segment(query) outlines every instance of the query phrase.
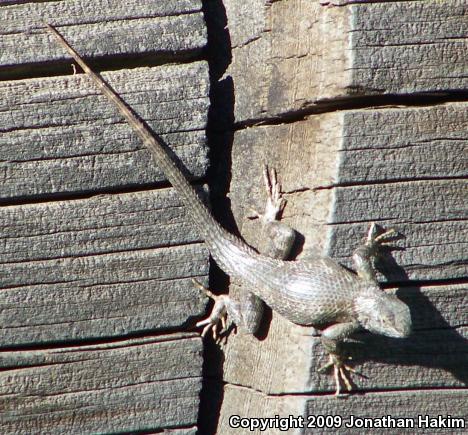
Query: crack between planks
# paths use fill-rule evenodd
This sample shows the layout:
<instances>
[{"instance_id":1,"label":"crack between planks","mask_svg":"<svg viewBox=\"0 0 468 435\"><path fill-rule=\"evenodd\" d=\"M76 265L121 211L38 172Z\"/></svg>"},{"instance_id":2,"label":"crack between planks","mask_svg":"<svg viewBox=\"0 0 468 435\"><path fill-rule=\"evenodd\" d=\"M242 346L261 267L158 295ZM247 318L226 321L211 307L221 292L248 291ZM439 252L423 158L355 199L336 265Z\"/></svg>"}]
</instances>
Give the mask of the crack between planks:
<instances>
[{"instance_id":1,"label":"crack between planks","mask_svg":"<svg viewBox=\"0 0 468 435\"><path fill-rule=\"evenodd\" d=\"M468 290L468 277L462 277L460 278L451 278L435 280L416 280L398 281L394 281L390 283L380 283L380 285L384 290L390 289L409 288L413 287L417 288L422 287L438 287L458 285L466 285Z\"/></svg>"},{"instance_id":2,"label":"crack between planks","mask_svg":"<svg viewBox=\"0 0 468 435\"><path fill-rule=\"evenodd\" d=\"M349 188L366 186L375 185L385 185L403 183L425 182L430 181L440 181L467 180L468 174L466 176L460 175L462 176L426 177L403 178L396 179L374 180L368 180L356 182L345 182L314 187L313 190L315 191L326 190L330 190L336 188Z\"/></svg>"},{"instance_id":3,"label":"crack between planks","mask_svg":"<svg viewBox=\"0 0 468 435\"><path fill-rule=\"evenodd\" d=\"M310 391L298 392L288 391L280 393L268 393L250 386L221 381L224 386L230 386L255 392L267 397L277 398L286 397L310 398L319 397L326 397L335 398L339 404L339 401L354 396L388 393L389 394L415 392L420 392L424 394L428 391L466 391L466 387L456 387L452 386L442 387L433 386L423 387L407 387L403 388L381 389L383 388L362 389L351 392L351 394L346 394L341 397L336 398L334 391ZM210 379L219 381L218 378L211 377Z\"/></svg>"},{"instance_id":4,"label":"crack between planks","mask_svg":"<svg viewBox=\"0 0 468 435\"><path fill-rule=\"evenodd\" d=\"M178 341L182 339L200 339L200 333L193 331L180 331L185 325L178 325L173 327L161 328L156 328L123 334L116 336L106 336L66 339L54 341L50 341L40 344L36 343L20 344L11 345L0 347L0 356L5 353L14 352L43 352L70 353L88 351L102 351L123 348L128 348L165 342ZM19 366L13 366L12 369L17 369Z\"/></svg>"},{"instance_id":5,"label":"crack between planks","mask_svg":"<svg viewBox=\"0 0 468 435\"><path fill-rule=\"evenodd\" d=\"M112 196L131 193L143 193L149 191L155 191L166 189L174 189L172 185L166 180L161 181L141 184L131 184L112 187L104 187L91 190L54 193L43 193L32 196L22 196L10 198L0 198L0 208L5 207L23 205L31 205L47 203L51 203L69 201L77 201L89 199L99 196L107 195ZM203 187L204 185L200 177L192 177L191 181L196 190L200 191L204 191Z\"/></svg>"},{"instance_id":6,"label":"crack between planks","mask_svg":"<svg viewBox=\"0 0 468 435\"><path fill-rule=\"evenodd\" d=\"M69 229L33 233L35 234L17 235L0 235L0 241L9 242L19 240L33 240L38 239L40 240L46 236L50 236L84 234L94 231L102 231L106 232L114 230L127 228L132 229L139 229L141 234L141 229L146 228L151 229L155 229L155 223L142 221L134 223L123 222L117 218L115 223L111 225L93 226L94 227L68 228ZM150 209L142 209L135 211L124 212L126 217L132 216L136 216L140 217L146 214L150 214L157 215L163 212L171 210L184 210L183 206L171 205L164 207L163 205ZM164 228L169 228L181 226L185 224L191 225L188 220L180 219L163 220ZM99 219L111 216L117 217L122 215L117 211L113 214L109 215L99 215ZM83 220L85 219L82 215L77 218ZM105 236L102 240L109 240ZM111 240L117 236L112 235ZM184 242L179 242L176 244L184 244Z\"/></svg>"},{"instance_id":7,"label":"crack between planks","mask_svg":"<svg viewBox=\"0 0 468 435\"><path fill-rule=\"evenodd\" d=\"M328 226L350 225L354 225L366 223L379 222L397 222L400 226L400 224L417 225L423 225L439 223L464 222L468 220L468 218L458 218L436 219L428 221L416 221L405 219L399 217L391 218L383 218L376 218L359 220L351 221L353 220L343 221L328 222L324 224Z\"/></svg>"},{"instance_id":8,"label":"crack between planks","mask_svg":"<svg viewBox=\"0 0 468 435\"><path fill-rule=\"evenodd\" d=\"M200 376L192 375L194 376L184 376L165 379L157 379L139 382L130 382L124 385L105 385L100 388L92 388L73 391L67 391L47 394L43 392L39 392L35 395L31 394L25 395L16 394L12 393L8 394L0 394L0 397L17 397L42 398L40 399L51 397L66 397L72 395L76 395L97 392L122 390L143 385L160 385L176 381L189 380L200 380ZM27 416L42 415L45 413L28 413L23 411L21 416ZM80 409L95 408L97 405L87 405L85 406L80 406ZM60 414L64 412L62 408L56 408L56 412ZM114 406L123 402L111 402ZM151 393L142 394L143 397L155 392L149 392ZM52 414L55 412L49 410L47 414Z\"/></svg>"},{"instance_id":9,"label":"crack between planks","mask_svg":"<svg viewBox=\"0 0 468 435\"><path fill-rule=\"evenodd\" d=\"M148 252L178 248L183 248L197 246L204 246L204 242L200 240L194 240L192 241L187 241L184 243L172 244L168 243L159 245L160 246L138 248L140 247L134 247L130 249L112 250L104 252L86 253L71 255L67 255L55 257L55 256L50 257L36 258L29 260L28 259L15 261L0 262L0 265L5 266L13 264L25 264L41 262L45 262L59 260L65 261L67 260L80 259L90 257L102 257L110 255L133 253L137 252L148 251ZM52 282L47 283L51 284Z\"/></svg>"},{"instance_id":10,"label":"crack between planks","mask_svg":"<svg viewBox=\"0 0 468 435\"><path fill-rule=\"evenodd\" d=\"M207 274L199 274L181 275L171 278L159 278L137 279L133 281L118 281L98 283L82 284L82 280L59 281L55 282L44 282L33 284L20 284L0 287L0 292L35 287L63 285L68 285L76 283L80 287L88 289L88 288L99 287L99 288L112 287L118 285L128 285L144 283L161 283L172 282L177 283L178 281L182 281L190 279L194 279L202 280L208 276L208 272ZM76 301L75 305L79 305L80 303ZM91 319L95 321L100 319ZM8 308L4 308L6 312ZM15 309L13 307L9 309Z\"/></svg>"},{"instance_id":11,"label":"crack between planks","mask_svg":"<svg viewBox=\"0 0 468 435\"><path fill-rule=\"evenodd\" d=\"M146 67L172 66L170 65L179 66L189 64L200 61L206 61L206 56L204 53L204 46L199 48L181 49L176 52L164 51L165 50L140 53L130 53L98 56L87 60L93 70L100 74L107 72ZM0 82L4 81L16 81L28 79L32 79L49 78L63 76L71 76L75 74L70 69L70 64L74 61L67 59L62 60L48 61L1 67Z\"/></svg>"},{"instance_id":12,"label":"crack between planks","mask_svg":"<svg viewBox=\"0 0 468 435\"><path fill-rule=\"evenodd\" d=\"M325 99L316 101L312 101L305 107L264 118L254 118L234 123L233 128L233 132L257 126L272 126L293 123L306 120L311 115L317 115L327 113L346 111L372 109L376 110L391 109L404 109L444 105L448 103L464 103L468 102L468 92L457 90L453 91L448 90L446 91L406 93L399 94L391 93L383 95L351 96L334 99ZM374 90L381 93L384 90Z\"/></svg>"}]
</instances>

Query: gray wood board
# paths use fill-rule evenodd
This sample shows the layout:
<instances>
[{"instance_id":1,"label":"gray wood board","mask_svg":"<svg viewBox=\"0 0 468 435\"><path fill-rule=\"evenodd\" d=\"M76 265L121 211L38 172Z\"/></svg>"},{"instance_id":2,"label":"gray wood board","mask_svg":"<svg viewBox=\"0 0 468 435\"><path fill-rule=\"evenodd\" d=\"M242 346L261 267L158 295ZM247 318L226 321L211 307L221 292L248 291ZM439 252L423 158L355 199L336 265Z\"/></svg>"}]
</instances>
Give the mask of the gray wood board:
<instances>
[{"instance_id":1,"label":"gray wood board","mask_svg":"<svg viewBox=\"0 0 468 435\"><path fill-rule=\"evenodd\" d=\"M468 343L468 315L465 308L468 296L468 284L400 289L396 294L410 306L414 332L410 338L404 340L387 338L367 333L356 334L344 348L352 357L351 365L367 377L353 376L356 391L399 389L407 388L462 387L468 385L468 357L466 351ZM327 357L314 329L291 324L274 313L271 322L267 322L268 335L264 340L244 334L229 337L224 366L224 378L228 383L245 386L270 394L294 394L312 392L333 392L335 387L332 374L320 374L316 371L327 362Z\"/></svg>"},{"instance_id":2,"label":"gray wood board","mask_svg":"<svg viewBox=\"0 0 468 435\"><path fill-rule=\"evenodd\" d=\"M468 62L468 23L467 18L468 6L465 0L451 0L442 2L438 0L427 0L423 2L418 1L381 3L376 4L364 3L350 6L351 22L350 42L352 47L352 83L349 88L355 88L358 93L396 93L400 94L420 92L436 92L452 90L465 90L468 86L467 66Z\"/></svg>"},{"instance_id":3,"label":"gray wood board","mask_svg":"<svg viewBox=\"0 0 468 435\"><path fill-rule=\"evenodd\" d=\"M404 249L385 256L378 266L384 273L378 279L401 282L409 280L439 280L445 278L463 278L467 276L466 240L467 221L465 170L459 162L466 159L458 145L466 136L466 103L456 103L430 107L390 108L345 111L312 116L302 121L280 125L256 126L235 133L233 145L233 175L230 188L230 197L234 216L243 236L254 246L258 245L259 223L245 218L252 208L262 211L267 198L261 176L263 162L276 167L288 202L282 219L306 237L300 256L329 254L349 266L352 253L367 232L370 222L376 221L385 228L394 227L407 237L394 243ZM466 335L466 284L415 288L402 287L397 295L410 306L416 332L410 339L399 341L367 334L363 336L364 344L348 344L358 367L369 379L355 378L358 389L369 390L444 387L461 387L467 384ZM295 327L273 312L271 323L266 320L263 340L246 335L231 337L226 350L224 375L227 382L274 394L334 391L333 377L317 375L316 369L328 360L312 328ZM363 172L358 170L358 154L363 151ZM410 169L392 171L392 167L404 168L406 163L415 170L412 177ZM394 134L394 140L385 140L387 134ZM442 140L446 153L439 146ZM404 155L409 148L412 154Z\"/></svg>"},{"instance_id":4,"label":"gray wood board","mask_svg":"<svg viewBox=\"0 0 468 435\"><path fill-rule=\"evenodd\" d=\"M196 424L198 411L198 398L201 387L202 355L202 344L200 338L191 334L175 334L163 336L112 342L112 343L26 351L14 351L2 352L0 359L0 426L2 434L17 433L82 433L125 432L182 427L190 427Z\"/></svg>"},{"instance_id":5,"label":"gray wood board","mask_svg":"<svg viewBox=\"0 0 468 435\"><path fill-rule=\"evenodd\" d=\"M388 108L346 111L312 116L305 120L283 125L259 126L236 132L233 145L233 174L230 191L233 212L241 232L249 243L256 245L259 223L244 218L251 208L262 210L266 199L261 174L263 162L276 167L288 202L283 214L283 220L304 235L303 255L327 254L352 268L351 255L366 233L371 222L375 221L385 228L393 227L405 237L392 243L396 248L379 263L382 274L379 279L388 281L425 280L449 278L462 278L468 276L467 241L468 154L465 143L468 118L467 103L451 103L432 107Z\"/></svg>"},{"instance_id":6,"label":"gray wood board","mask_svg":"<svg viewBox=\"0 0 468 435\"><path fill-rule=\"evenodd\" d=\"M261 418L273 418L277 415L282 418L303 416L306 425L314 420L308 420L308 416L342 416L342 427L333 428L316 428L292 429L287 432L294 435L305 434L335 433L339 434L358 433L377 433L389 431L393 433L416 433L421 432L440 433L463 433L463 428L454 426L451 430L437 429L423 426L418 427L418 416L433 418L450 416L465 419L465 430L467 423L466 419L468 412L466 390L457 389L368 393L361 395L354 395L341 399L331 396L312 397L308 396L268 396L261 393L236 386L227 385L224 392L224 404L232 404L221 417L218 429L219 433L228 434L239 434L264 433L257 430L252 432L247 429L232 428L229 424L229 417L234 414L244 417ZM349 428L345 425L350 422L351 415L363 418L370 417L378 418L389 415L393 417L404 417L414 419L415 427L408 430L394 428L390 429ZM277 428L270 428L268 434L281 434L285 432Z\"/></svg>"},{"instance_id":7,"label":"gray wood board","mask_svg":"<svg viewBox=\"0 0 468 435\"><path fill-rule=\"evenodd\" d=\"M86 57L98 57L114 55L151 54L174 56L178 54L199 53L206 44L206 29L201 8L201 0L154 1L134 0L126 2L115 0L99 0L91 3L83 0L68 0L70 1L32 2L0 8L0 66L15 67L66 59L70 58L57 43L52 35L44 29L44 22L55 25L58 29L75 48Z\"/></svg>"},{"instance_id":8,"label":"gray wood board","mask_svg":"<svg viewBox=\"0 0 468 435\"><path fill-rule=\"evenodd\" d=\"M369 229L369 222L376 221L384 229L394 228L399 234L399 239L382 248L382 256L378 260L376 265L379 272L379 280L391 282L403 282L409 280L434 280L460 278L466 278L468 273L468 260L467 255L468 231L466 201L468 187L466 182L422 183L416 190L405 184L401 186L390 185L388 189L363 189L350 192L338 192L336 205L343 208L335 215L340 223L331 227L326 252L338 261L349 267L354 268L351 257L353 250ZM351 224L345 223L354 220L349 216L357 216L359 207L358 202L362 206L360 216L355 221L369 219L367 223ZM444 211L458 216L450 217L444 216ZM373 212L364 212L366 206ZM427 208L421 206L426 199ZM378 207L383 207L379 213ZM451 192L456 195L450 197ZM429 208L432 203L434 209Z\"/></svg>"},{"instance_id":9,"label":"gray wood board","mask_svg":"<svg viewBox=\"0 0 468 435\"><path fill-rule=\"evenodd\" d=\"M0 208L2 260L0 264L1 289L0 294L0 346L6 346L39 342L114 336L152 329L163 329L190 326L192 318L203 313L206 301L191 282L191 277L204 278L208 272L208 254L192 227L190 219L173 189L161 189L152 191L114 195L100 195L81 200L48 202Z\"/></svg>"},{"instance_id":10,"label":"gray wood board","mask_svg":"<svg viewBox=\"0 0 468 435\"><path fill-rule=\"evenodd\" d=\"M149 153L115 109L84 74L77 75L5 82L0 82L0 176L1 182L0 197L10 198L53 193L75 192L114 188L125 186L146 184L165 179L162 173L151 160ZM205 133L209 103L208 95L209 89L207 63L196 62L191 64L132 69L102 73L105 79L144 120L172 146L190 172L196 177L204 175L208 163Z\"/></svg>"},{"instance_id":11,"label":"gray wood board","mask_svg":"<svg viewBox=\"0 0 468 435\"><path fill-rule=\"evenodd\" d=\"M468 177L468 103L462 102L419 107L401 107L347 111L342 112L342 126L339 132L330 131L331 135L341 134L341 143L339 147L341 161L338 176L334 183L338 185L376 182L403 181L408 180L463 177Z\"/></svg>"},{"instance_id":12,"label":"gray wood board","mask_svg":"<svg viewBox=\"0 0 468 435\"><path fill-rule=\"evenodd\" d=\"M441 93L452 91L464 91L468 86L468 78L466 72L468 45L467 5L465 0L437 0L386 2L363 2L336 7L320 6L319 1L295 0L276 2L261 0L246 3L241 0L226 0L225 5L230 39L232 47L232 60L225 75L232 77L235 94L235 121L240 122L261 120L312 109L318 104L335 107L340 104L342 99L384 94Z\"/></svg>"}]
</instances>

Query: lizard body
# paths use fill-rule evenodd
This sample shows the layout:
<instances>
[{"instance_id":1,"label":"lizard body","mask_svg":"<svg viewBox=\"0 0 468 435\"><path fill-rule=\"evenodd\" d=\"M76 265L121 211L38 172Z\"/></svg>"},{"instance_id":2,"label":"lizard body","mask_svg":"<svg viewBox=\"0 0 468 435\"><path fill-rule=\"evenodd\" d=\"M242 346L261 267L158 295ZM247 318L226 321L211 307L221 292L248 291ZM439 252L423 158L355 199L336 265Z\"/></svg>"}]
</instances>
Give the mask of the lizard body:
<instances>
[{"instance_id":1,"label":"lizard body","mask_svg":"<svg viewBox=\"0 0 468 435\"><path fill-rule=\"evenodd\" d=\"M371 257L375 255L379 243L389 232L379 236L375 236L375 225L370 228L366 244L355 251L354 257L358 274L352 273L330 258L322 258L311 261L284 261L281 254L274 258L259 253L237 237L227 231L218 224L174 161L166 144L147 127L124 102L103 80L100 76L93 72L79 55L51 25L46 26L55 35L60 43L116 107L143 142L178 193L192 218L194 224L207 245L213 258L226 273L239 279L253 294L247 293L248 307L243 313L243 306L225 296L215 297L215 305L210 316L198 325L207 325L204 332L212 327L214 332L217 324L225 319L226 312L250 332L254 332L258 325L261 299L275 311L294 323L313 326L330 325L322 333L322 341L330 356L329 366L334 366L338 394L340 390L340 378L351 388L345 369L353 370L343 364L338 351L339 343L357 329L363 327L373 332L393 337L406 337L411 331L411 320L408 307L393 295L384 293L378 286L371 264ZM269 189L276 191L265 223L275 223L275 217L282 205L275 174ZM249 321L249 315L256 320Z\"/></svg>"}]
</instances>

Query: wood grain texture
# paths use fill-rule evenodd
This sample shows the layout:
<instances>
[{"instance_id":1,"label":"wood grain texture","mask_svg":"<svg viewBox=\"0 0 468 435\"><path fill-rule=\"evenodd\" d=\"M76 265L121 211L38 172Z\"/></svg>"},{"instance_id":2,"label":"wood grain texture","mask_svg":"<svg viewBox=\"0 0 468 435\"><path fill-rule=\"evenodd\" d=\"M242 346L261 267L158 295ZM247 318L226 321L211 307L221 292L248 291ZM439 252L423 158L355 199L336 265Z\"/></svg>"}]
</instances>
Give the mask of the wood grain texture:
<instances>
[{"instance_id":1,"label":"wood grain texture","mask_svg":"<svg viewBox=\"0 0 468 435\"><path fill-rule=\"evenodd\" d=\"M355 4L348 2L341 7L327 7L318 1L296 0L273 2L262 0L246 3L239 0L227 0L225 4L230 38L232 42L232 61L227 72L233 79L235 91L235 120L240 122L274 118L313 108L317 104L335 106L340 99L376 95L443 92L466 89L468 84L466 74L468 25L466 21L467 6L465 0L449 0L442 2L437 0L393 2L362 2Z\"/></svg>"},{"instance_id":2,"label":"wood grain texture","mask_svg":"<svg viewBox=\"0 0 468 435\"><path fill-rule=\"evenodd\" d=\"M411 108L399 107L391 108L345 111L340 114L341 134L339 178L333 181L337 185L349 184L398 181L464 177L468 176L468 154L466 145L468 125L468 103L461 102Z\"/></svg>"},{"instance_id":3,"label":"wood grain texture","mask_svg":"<svg viewBox=\"0 0 468 435\"><path fill-rule=\"evenodd\" d=\"M406 237L395 242L395 246L406 249L393 251L379 262L379 280L402 283L409 280L437 280L433 286L399 288L398 296L410 306L415 332L408 340L394 340L370 334L356 335L361 343L348 343L346 347L358 369L366 378L354 377L357 391L393 390L405 399L404 389L463 388L468 384L468 361L466 355L468 318L464 309L468 292L467 284L441 285L438 280L457 278L462 280L467 276L466 239L468 211L466 207L467 184L466 179L466 103L454 103L427 107L391 107L344 111L314 116L294 123L253 127L236 132L233 144L233 173L230 192L233 213L243 236L254 246L258 243L258 222L245 219L250 207L262 211L266 198L261 174L263 162L276 167L288 202L282 218L305 237L305 241L299 242L296 252L303 256L330 254L343 264L351 265L350 256L365 234L371 221L376 221L384 227L394 227ZM298 394L333 392L335 388L332 375L320 375L315 371L328 360L314 329L293 325L274 313L267 317L259 338L241 334L231 337L226 348L224 379L228 384L246 386L244 396L224 397L218 429L223 433L227 419L232 413L254 415L256 410L271 409L273 417L277 409L274 403L276 395L293 394L277 407L294 405ZM250 389L267 394L265 403L250 402ZM318 397L312 415L331 413ZM347 413L347 407L339 402L336 413ZM453 413L463 412L460 403L455 401ZM388 406L393 416L393 402L389 399Z\"/></svg>"},{"instance_id":4,"label":"wood grain texture","mask_svg":"<svg viewBox=\"0 0 468 435\"><path fill-rule=\"evenodd\" d=\"M388 389L444 387L462 387L468 383L466 347L468 343L468 315L464 309L468 296L468 285L403 288L397 292L398 296L410 306L414 330L412 336L406 340L391 339L366 333L356 334L353 340L346 344L345 349L353 358L352 363L365 378L354 376L356 391L384 390ZM314 329L291 324L273 312L273 319L267 325L267 338L263 340L243 333L230 337L224 367L224 378L228 383L246 386L273 395L286 393L293 394L312 392L334 392L334 378L328 374L320 374L316 372L328 359Z\"/></svg>"},{"instance_id":5,"label":"wood grain texture","mask_svg":"<svg viewBox=\"0 0 468 435\"><path fill-rule=\"evenodd\" d=\"M58 193L79 192L141 185L163 180L164 176L151 160L150 155L130 128L86 76L81 75L23 80L0 83L0 122L1 126L0 151L0 176L1 182L0 197L9 198ZM208 107L208 74L206 62L197 62L190 64L116 71L102 75L149 125L169 143L195 178L204 175L207 165L207 154L205 132Z\"/></svg>"},{"instance_id":6,"label":"wood grain texture","mask_svg":"<svg viewBox=\"0 0 468 435\"><path fill-rule=\"evenodd\" d=\"M228 434L245 434L250 433L257 434L261 432L258 429L253 431L241 428L233 428L230 424L230 417L237 414L241 417L252 418L273 417L277 415L281 417L303 415L305 405L303 397L297 396L285 396L275 397L267 396L259 392L255 392L246 388L227 384L224 388L224 401L226 412L221 414L217 433ZM274 434L285 433L297 435L301 432L294 429L281 432L272 428L268 428L267 434Z\"/></svg>"},{"instance_id":7,"label":"wood grain texture","mask_svg":"<svg viewBox=\"0 0 468 435\"><path fill-rule=\"evenodd\" d=\"M172 56L191 53L196 56L206 44L206 30L199 0L163 1L149 2L142 0L133 0L126 2L115 0L101 0L91 3L81 0L72 0L63 2L32 2L0 8L0 20L2 24L0 32L0 65L5 73L12 67L25 66L58 60L69 59L63 49L57 45L53 38L44 28L44 21L54 25L78 51L87 57L142 55Z\"/></svg>"},{"instance_id":8,"label":"wood grain texture","mask_svg":"<svg viewBox=\"0 0 468 435\"><path fill-rule=\"evenodd\" d=\"M350 40L352 47L352 81L350 88L362 93L361 89L375 93L397 93L434 92L450 90L465 90L468 83L466 73L468 40L467 36L468 24L466 17L468 6L464 0L453 0L445 2L430 0L422 2L413 1L372 4L358 4L350 6L351 27Z\"/></svg>"},{"instance_id":9,"label":"wood grain texture","mask_svg":"<svg viewBox=\"0 0 468 435\"><path fill-rule=\"evenodd\" d=\"M1 243L3 253L0 265L1 286L0 297L0 346L112 336L147 330L193 326L192 317L199 316L204 312L206 302L191 281L191 277L204 278L208 272L208 254L192 228L192 224L173 189L160 190L114 195L102 195L74 201L60 201L0 208L2 227Z\"/></svg>"},{"instance_id":10,"label":"wood grain texture","mask_svg":"<svg viewBox=\"0 0 468 435\"><path fill-rule=\"evenodd\" d=\"M206 44L206 31L200 0L154 2L105 0L94 2L72 1L24 2L0 8L0 165L0 201L8 206L0 207L2 257L0 269L0 433L145 433L196 434L202 375L202 342L197 334L174 332L193 328L196 319L205 311L206 301L190 280L194 276L207 284L208 255L173 189L148 190L166 179L123 119L84 75L56 76L71 71L69 57L44 28L44 22L52 23L83 56L99 68L114 70L101 75L176 152L193 179L204 177L208 164L205 132L209 103L208 64L198 61Z\"/></svg>"},{"instance_id":11,"label":"wood grain texture","mask_svg":"<svg viewBox=\"0 0 468 435\"><path fill-rule=\"evenodd\" d=\"M412 433L428 431L432 433L462 433L463 429L455 427L451 429L436 429L417 426L418 420L418 415L434 417L439 415L465 419L468 411L466 404L466 391L456 389L397 392L378 392L351 396L341 400L328 396L315 397L306 395L300 396L279 396L275 397L267 396L261 393L236 386L227 385L224 392L225 402L239 405L231 410L231 414L238 413L242 416L259 417L273 417L277 415L286 418L290 415L294 417L303 416L306 425L308 416L342 416L342 426L337 428L314 428L292 429L286 433L294 435L325 433L347 434L352 433L374 433L382 431L398 431L398 433ZM415 425L413 429L387 429L349 428L345 425L350 422L350 415L357 417L380 417L390 415L394 417L405 417L414 419ZM258 430L252 432L230 428L228 414L220 420L220 434L262 433ZM279 429L270 428L268 434L281 434L286 432Z\"/></svg>"},{"instance_id":12,"label":"wood grain texture","mask_svg":"<svg viewBox=\"0 0 468 435\"><path fill-rule=\"evenodd\" d=\"M3 433L62 433L66 432L81 433L146 431L167 428L189 428L196 424L198 408L198 396L201 386L202 345L200 339L192 334L175 334L168 336L151 337L102 344L38 350L2 352L0 359L0 410L0 427ZM181 433L194 433L184 429Z\"/></svg>"},{"instance_id":13,"label":"wood grain texture","mask_svg":"<svg viewBox=\"0 0 468 435\"><path fill-rule=\"evenodd\" d=\"M278 2L225 0L232 59L223 77L231 76L235 104L233 113L235 130L232 151L232 177L229 195L235 220L242 236L252 245L258 246L258 222L246 220L251 208L262 212L266 198L261 176L263 163L277 168L288 203L282 218L301 234L294 253L302 257L326 254L349 266L351 255L373 220L385 228L394 227L406 238L394 242L397 248L379 262L379 281L401 285L397 295L410 306L415 332L406 340L388 339L363 332L345 346L357 368L366 378L355 377L355 393L343 401L332 397L335 387L332 375L318 375L316 369L328 361L315 330L293 325L274 313L268 312L257 338L244 334L231 335L226 346L223 370L225 385L217 433L252 433L228 426L230 416L254 417L336 415L383 416L451 415L467 417L466 388L468 381L466 298L468 294L467 223L467 103L421 105L451 92L463 99L467 83L467 3L460 0L438 1L315 1L289 0ZM410 103L412 107L384 107L397 101ZM417 99L423 94L431 94L433 99ZM236 294L237 286L231 283L230 294ZM300 430L287 433L323 433ZM354 106L368 110L342 110ZM342 111L312 115L333 109ZM350 433L347 428L332 433ZM414 287L420 280L425 286Z\"/></svg>"},{"instance_id":14,"label":"wood grain texture","mask_svg":"<svg viewBox=\"0 0 468 435\"><path fill-rule=\"evenodd\" d=\"M262 163L274 164L279 174L288 204L282 218L304 236L303 255L330 255L351 268L351 256L373 220L385 228L393 227L405 237L393 243L397 249L386 255L379 265L381 280L402 282L411 279L423 280L466 277L468 273L468 262L466 255L468 209L466 203L468 188L468 154L466 150L468 114L466 103L451 103L438 106L411 108L387 108L345 111L313 116L306 120L288 124L250 128L236 133L233 146L233 175L230 194L234 215L243 236L255 246L259 223L244 218L251 208L262 210L266 199L261 177Z\"/></svg>"}]
</instances>

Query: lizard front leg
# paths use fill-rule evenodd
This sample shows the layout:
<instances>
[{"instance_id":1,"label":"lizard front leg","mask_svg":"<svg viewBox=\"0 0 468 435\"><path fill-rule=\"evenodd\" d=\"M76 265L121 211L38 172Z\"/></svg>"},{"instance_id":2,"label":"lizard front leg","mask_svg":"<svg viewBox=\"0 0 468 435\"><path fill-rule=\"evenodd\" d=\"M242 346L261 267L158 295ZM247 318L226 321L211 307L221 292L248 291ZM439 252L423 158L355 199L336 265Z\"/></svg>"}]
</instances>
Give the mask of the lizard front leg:
<instances>
[{"instance_id":1,"label":"lizard front leg","mask_svg":"<svg viewBox=\"0 0 468 435\"><path fill-rule=\"evenodd\" d=\"M339 346L343 340L359 329L359 322L349 322L336 324L329 327L324 330L321 337L322 343L329 354L329 362L318 370L321 372L333 367L336 386L336 395L340 395L342 381L349 392L352 388L348 372L352 373L356 371L345 364ZM377 281L373 264L375 257L378 255L378 251L381 244L390 241L396 230L391 229L377 236L377 227L373 222L369 229L365 242L354 251L353 258L358 276L365 281L377 285Z\"/></svg>"},{"instance_id":2,"label":"lizard front leg","mask_svg":"<svg viewBox=\"0 0 468 435\"><path fill-rule=\"evenodd\" d=\"M335 324L322 331L321 341L325 349L329 355L329 362L319 369L318 372L324 372L333 366L336 389L335 395L340 395L341 391L341 382L343 382L347 390L351 391L352 387L348 372L355 373L354 369L344 363L345 357L344 359L339 348L340 343L354 332L359 329L359 324L356 322L343 323Z\"/></svg>"},{"instance_id":3,"label":"lizard front leg","mask_svg":"<svg viewBox=\"0 0 468 435\"><path fill-rule=\"evenodd\" d=\"M285 201L281 193L281 187L274 169L270 170L265 166L263 170L263 177L267 198L265 209L263 213L253 211L249 218L254 219L258 218L262 226L261 231L259 251L265 255L284 260L289 254L295 238L295 231L283 223L279 221L279 217L285 206ZM228 323L225 319L229 318L229 323L233 323L245 332L253 334L258 330L264 312L264 302L250 291L242 288L237 299L227 295L215 295L199 283L195 284L216 302L209 317L199 322L196 326L204 326L202 337L211 329L216 340L220 323L224 330Z\"/></svg>"},{"instance_id":4,"label":"lizard front leg","mask_svg":"<svg viewBox=\"0 0 468 435\"><path fill-rule=\"evenodd\" d=\"M375 223L372 223L369 229L367 237L363 245L359 246L353 253L353 259L358 276L367 281L377 284L377 281L373 264L374 259L378 256L378 252L380 245L389 242L396 233L394 229L391 229L377 236L377 227Z\"/></svg>"}]
</instances>

